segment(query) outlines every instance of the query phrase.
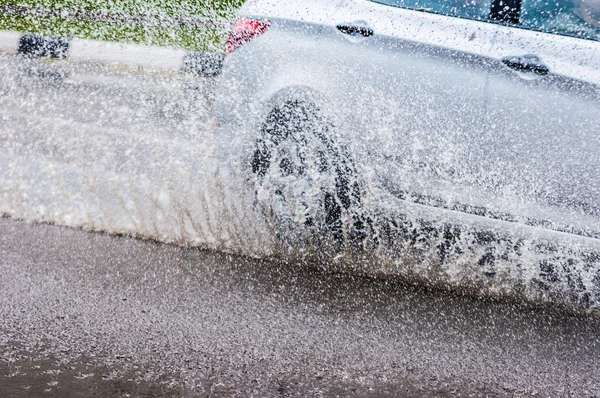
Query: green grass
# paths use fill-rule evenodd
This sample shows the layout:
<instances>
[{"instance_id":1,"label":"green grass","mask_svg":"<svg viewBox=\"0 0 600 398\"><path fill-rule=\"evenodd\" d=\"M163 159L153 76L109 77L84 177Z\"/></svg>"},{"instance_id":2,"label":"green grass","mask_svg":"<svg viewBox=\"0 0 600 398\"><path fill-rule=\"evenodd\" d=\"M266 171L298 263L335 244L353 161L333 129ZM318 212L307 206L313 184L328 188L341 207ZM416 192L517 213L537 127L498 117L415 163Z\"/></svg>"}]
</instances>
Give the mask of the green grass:
<instances>
[{"instance_id":1,"label":"green grass","mask_svg":"<svg viewBox=\"0 0 600 398\"><path fill-rule=\"evenodd\" d=\"M113 0L0 0L0 4L22 5L26 6L56 9L83 10L92 11L101 10L119 12L123 12L132 14L153 13L165 13L172 16L181 15L198 15L210 16L215 14L220 15L225 17L229 15L232 9L235 9L243 3L243 0L206 0L202 1L196 0L121 0L117 1Z\"/></svg>"},{"instance_id":2,"label":"green grass","mask_svg":"<svg viewBox=\"0 0 600 398\"><path fill-rule=\"evenodd\" d=\"M146 26L133 22L118 22L79 20L48 15L41 16L5 14L0 16L0 30L9 30L33 33L48 36L76 37L100 40L178 47L191 50L220 52L223 48L223 36L226 32L220 32L213 28L194 29L187 27L183 27L176 23L172 24L156 23ZM234 15L236 9L242 4L243 0L223 0L194 1L178 0L174 1L156 0L119 1L99 0L0 0L0 6L15 6L38 7L54 10L59 9L73 11L81 10L88 11L103 11L116 12L134 16L148 16L188 17L193 16L215 18L228 18Z\"/></svg>"}]
</instances>

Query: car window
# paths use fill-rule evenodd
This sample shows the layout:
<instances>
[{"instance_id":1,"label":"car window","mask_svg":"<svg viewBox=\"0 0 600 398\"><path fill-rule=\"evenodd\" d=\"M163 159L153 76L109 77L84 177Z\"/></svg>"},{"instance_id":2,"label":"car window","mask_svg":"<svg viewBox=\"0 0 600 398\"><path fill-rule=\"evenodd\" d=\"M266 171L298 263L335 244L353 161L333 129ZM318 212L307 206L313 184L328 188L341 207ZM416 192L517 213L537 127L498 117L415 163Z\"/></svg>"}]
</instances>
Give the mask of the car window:
<instances>
[{"instance_id":1,"label":"car window","mask_svg":"<svg viewBox=\"0 0 600 398\"><path fill-rule=\"evenodd\" d=\"M406 8L417 9L448 15L474 19L487 19L490 11L492 0L371 0L377 3Z\"/></svg>"},{"instance_id":2,"label":"car window","mask_svg":"<svg viewBox=\"0 0 600 398\"><path fill-rule=\"evenodd\" d=\"M521 25L527 27L552 33L569 35L596 40L600 40L600 0L522 0L521 19Z\"/></svg>"}]
</instances>

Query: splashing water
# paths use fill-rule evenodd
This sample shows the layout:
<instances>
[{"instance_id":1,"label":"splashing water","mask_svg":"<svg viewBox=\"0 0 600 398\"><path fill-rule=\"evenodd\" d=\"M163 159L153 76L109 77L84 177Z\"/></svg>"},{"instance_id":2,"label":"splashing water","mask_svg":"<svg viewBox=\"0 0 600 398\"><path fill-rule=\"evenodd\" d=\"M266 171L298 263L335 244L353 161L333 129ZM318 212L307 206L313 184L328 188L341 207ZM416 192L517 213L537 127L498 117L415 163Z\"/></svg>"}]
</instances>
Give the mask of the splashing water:
<instances>
[{"instance_id":1,"label":"splashing water","mask_svg":"<svg viewBox=\"0 0 600 398\"><path fill-rule=\"evenodd\" d=\"M492 226L476 215L467 215L451 208L435 213L424 203L406 201L387 193L367 177L360 210L365 232L355 244L325 244L307 239L280 239L279 228L257 204L252 192L225 184L216 142L216 124L211 112L214 80L158 68L42 59L24 59L4 54L0 59L0 213L24 219L121 234L259 257L274 256L337 270L378 275L401 275L411 281L494 296L507 296L539 302L556 303L596 313L600 305L600 245L595 238L577 238L566 234L500 220ZM447 146L439 158L455 158L461 149ZM400 114L400 108L390 104L390 119ZM361 165L363 176L374 174L369 166Z\"/></svg>"}]
</instances>

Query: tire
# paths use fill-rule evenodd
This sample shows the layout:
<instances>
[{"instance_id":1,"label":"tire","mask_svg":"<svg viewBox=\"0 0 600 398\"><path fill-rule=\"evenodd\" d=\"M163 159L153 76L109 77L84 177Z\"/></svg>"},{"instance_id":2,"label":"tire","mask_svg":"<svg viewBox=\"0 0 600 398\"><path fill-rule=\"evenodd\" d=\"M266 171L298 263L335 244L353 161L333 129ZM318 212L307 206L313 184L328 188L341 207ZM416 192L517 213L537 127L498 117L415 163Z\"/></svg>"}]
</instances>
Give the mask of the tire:
<instances>
[{"instance_id":1,"label":"tire","mask_svg":"<svg viewBox=\"0 0 600 398\"><path fill-rule=\"evenodd\" d=\"M315 105L299 101L289 101L271 110L261 129L261 134L256 142L251 167L256 187L256 199L279 236L280 240L289 243L330 243L343 244L361 235L363 226L360 221L361 191L356 170L347 150L332 138L333 126L324 119Z\"/></svg>"}]
</instances>

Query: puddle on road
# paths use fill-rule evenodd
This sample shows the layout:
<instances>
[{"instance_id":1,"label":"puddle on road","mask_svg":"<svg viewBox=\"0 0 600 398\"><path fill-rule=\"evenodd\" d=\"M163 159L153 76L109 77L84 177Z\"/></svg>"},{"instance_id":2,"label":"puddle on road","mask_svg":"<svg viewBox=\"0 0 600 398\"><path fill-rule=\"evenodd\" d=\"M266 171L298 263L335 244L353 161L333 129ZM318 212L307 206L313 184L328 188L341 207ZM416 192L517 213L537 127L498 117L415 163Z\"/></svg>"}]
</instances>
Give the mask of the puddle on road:
<instances>
[{"instance_id":1,"label":"puddle on road","mask_svg":"<svg viewBox=\"0 0 600 398\"><path fill-rule=\"evenodd\" d=\"M144 372L138 365L121 366L130 369L126 370L111 369L105 366L97 366L93 358L81 358L71 361L59 360L51 358L39 359L39 355L35 356L36 359L30 358L31 353L22 350L18 355L20 359L8 362L0 360L0 375L3 379L0 385L0 393L14 398L38 396L61 397L68 398L89 397L92 393L97 396L108 397L189 397L194 395L183 387L171 387L157 380L152 382L141 382L139 374Z\"/></svg>"},{"instance_id":2,"label":"puddle on road","mask_svg":"<svg viewBox=\"0 0 600 398\"><path fill-rule=\"evenodd\" d=\"M8 363L0 360L0 377L4 378L0 386L0 393L15 398L38 396L70 398L83 398L91 396L112 397L179 398L213 396L218 397L240 396L249 391L254 391L267 396L305 396L326 394L330 396L357 396L374 398L394 396L399 397L451 397L456 395L458 388L447 388L429 389L413 386L410 382L382 384L376 387L366 386L361 383L340 383L324 387L320 379L298 381L291 378L287 380L280 379L268 386L257 386L257 380L235 380L235 382L221 382L219 377L207 378L196 384L192 390L183 380L176 382L173 375L159 374L147 365L141 366L131 362L126 358L116 358L112 367L98 364L96 358L79 358L69 361L50 358L40 360L37 353L30 359L31 352L21 351L21 359ZM478 393L494 396L491 392L481 388Z\"/></svg>"},{"instance_id":3,"label":"puddle on road","mask_svg":"<svg viewBox=\"0 0 600 398\"><path fill-rule=\"evenodd\" d=\"M371 236L358 247L326 250L302 244L279 244L263 215L243 191L226 192L221 175L215 137L215 123L210 112L214 81L193 76L125 73L93 65L66 66L60 63L44 64L35 60L27 65L12 57L3 57L0 66L0 213L23 219L141 237L161 241L259 257L282 256L319 262L321 267L372 274L398 274L420 283L464 289L484 295L509 296L540 302L558 303L592 312L600 307L600 266L599 245L595 239L559 243L560 233L548 235L513 223L498 222L496 227L485 226L486 232L479 232L477 227L484 225L480 217L463 217L452 211L433 214L425 206L408 204L374 189L362 201Z\"/></svg>"}]
</instances>

